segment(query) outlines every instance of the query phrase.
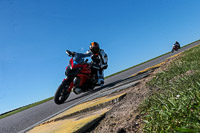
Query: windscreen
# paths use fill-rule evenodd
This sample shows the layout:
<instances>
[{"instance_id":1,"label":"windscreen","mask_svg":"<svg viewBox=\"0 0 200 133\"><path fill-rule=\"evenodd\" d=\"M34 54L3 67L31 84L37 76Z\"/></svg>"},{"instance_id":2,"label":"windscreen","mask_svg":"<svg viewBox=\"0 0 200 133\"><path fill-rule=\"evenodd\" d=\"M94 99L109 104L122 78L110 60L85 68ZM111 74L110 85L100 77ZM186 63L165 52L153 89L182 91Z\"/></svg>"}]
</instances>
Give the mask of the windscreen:
<instances>
[{"instance_id":1,"label":"windscreen","mask_svg":"<svg viewBox=\"0 0 200 133\"><path fill-rule=\"evenodd\" d=\"M84 62L84 58L85 58L84 54L78 53L77 52L73 58L74 62L74 64L79 64Z\"/></svg>"}]
</instances>

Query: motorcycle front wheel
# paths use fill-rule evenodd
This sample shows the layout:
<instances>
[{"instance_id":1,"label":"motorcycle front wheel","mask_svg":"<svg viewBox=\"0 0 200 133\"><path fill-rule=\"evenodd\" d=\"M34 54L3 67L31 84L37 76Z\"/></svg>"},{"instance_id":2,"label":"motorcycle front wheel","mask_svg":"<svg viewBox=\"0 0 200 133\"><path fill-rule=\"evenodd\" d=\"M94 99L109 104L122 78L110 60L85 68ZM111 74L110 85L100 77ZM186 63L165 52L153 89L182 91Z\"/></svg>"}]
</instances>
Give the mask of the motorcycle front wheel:
<instances>
[{"instance_id":1,"label":"motorcycle front wheel","mask_svg":"<svg viewBox=\"0 0 200 133\"><path fill-rule=\"evenodd\" d=\"M70 94L71 93L66 90L69 88L69 84L65 82L62 82L60 86L58 88L56 92L54 97L54 101L56 104L60 104L64 103L67 98L68 98Z\"/></svg>"}]
</instances>

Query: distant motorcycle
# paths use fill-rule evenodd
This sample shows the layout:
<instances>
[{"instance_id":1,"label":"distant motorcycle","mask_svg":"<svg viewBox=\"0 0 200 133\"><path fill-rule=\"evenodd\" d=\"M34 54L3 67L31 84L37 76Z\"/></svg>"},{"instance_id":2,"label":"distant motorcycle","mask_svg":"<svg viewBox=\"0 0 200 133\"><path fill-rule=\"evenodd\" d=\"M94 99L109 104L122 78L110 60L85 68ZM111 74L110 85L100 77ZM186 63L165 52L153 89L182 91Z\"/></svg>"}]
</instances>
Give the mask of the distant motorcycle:
<instances>
[{"instance_id":1,"label":"distant motorcycle","mask_svg":"<svg viewBox=\"0 0 200 133\"><path fill-rule=\"evenodd\" d=\"M88 91L93 90L94 87L97 86L96 83L97 82L96 75L91 73L91 63L88 63L88 59L84 59L83 54L71 52L67 50L66 51L66 52L68 55L72 57L69 62L69 64L66 68L66 69L65 73L66 77L62 82L59 87L58 87L54 97L54 102L57 104L61 104L65 102L65 101L69 96L71 92L74 92L75 94L79 94L83 92L87 92Z\"/></svg>"},{"instance_id":2,"label":"distant motorcycle","mask_svg":"<svg viewBox=\"0 0 200 133\"><path fill-rule=\"evenodd\" d=\"M173 45L172 52L171 50L172 54L174 51L178 51L181 47L177 45Z\"/></svg>"}]
</instances>

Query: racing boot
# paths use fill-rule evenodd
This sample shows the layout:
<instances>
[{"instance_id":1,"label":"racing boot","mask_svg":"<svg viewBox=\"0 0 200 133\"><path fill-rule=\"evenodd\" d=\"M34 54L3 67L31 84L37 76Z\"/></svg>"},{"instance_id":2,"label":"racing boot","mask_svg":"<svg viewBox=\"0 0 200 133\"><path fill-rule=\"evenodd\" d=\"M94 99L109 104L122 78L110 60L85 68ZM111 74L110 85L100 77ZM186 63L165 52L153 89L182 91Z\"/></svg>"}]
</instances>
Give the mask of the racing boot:
<instances>
[{"instance_id":1,"label":"racing boot","mask_svg":"<svg viewBox=\"0 0 200 133\"><path fill-rule=\"evenodd\" d=\"M102 70L101 72L97 71L97 83L96 84L102 87L104 84L104 76Z\"/></svg>"}]
</instances>

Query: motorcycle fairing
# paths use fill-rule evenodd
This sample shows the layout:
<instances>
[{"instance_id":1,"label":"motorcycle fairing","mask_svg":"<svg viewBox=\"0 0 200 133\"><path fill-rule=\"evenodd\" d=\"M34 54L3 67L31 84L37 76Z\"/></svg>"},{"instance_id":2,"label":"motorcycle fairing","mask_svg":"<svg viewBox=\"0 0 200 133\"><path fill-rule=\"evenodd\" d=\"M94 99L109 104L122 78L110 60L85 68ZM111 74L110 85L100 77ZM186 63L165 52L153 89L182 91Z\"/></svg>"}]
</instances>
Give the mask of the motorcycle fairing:
<instances>
[{"instance_id":1,"label":"motorcycle fairing","mask_svg":"<svg viewBox=\"0 0 200 133\"><path fill-rule=\"evenodd\" d=\"M80 78L80 82L79 87L80 87L86 82L89 77L87 75L83 74L79 74L76 76Z\"/></svg>"}]
</instances>

